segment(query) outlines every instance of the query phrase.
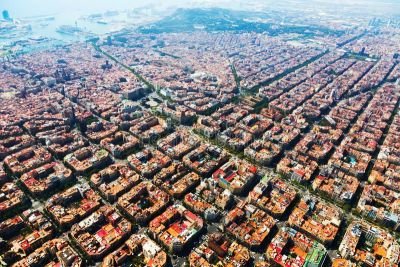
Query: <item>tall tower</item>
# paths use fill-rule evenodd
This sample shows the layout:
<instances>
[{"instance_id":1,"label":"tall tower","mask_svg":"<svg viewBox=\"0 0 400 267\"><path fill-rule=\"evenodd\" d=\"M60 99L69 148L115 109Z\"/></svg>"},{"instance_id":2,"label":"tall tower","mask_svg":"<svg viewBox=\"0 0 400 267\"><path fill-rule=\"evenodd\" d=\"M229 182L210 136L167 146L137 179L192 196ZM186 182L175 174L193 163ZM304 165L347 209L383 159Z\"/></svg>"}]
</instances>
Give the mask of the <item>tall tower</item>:
<instances>
[{"instance_id":1,"label":"tall tower","mask_svg":"<svg viewBox=\"0 0 400 267\"><path fill-rule=\"evenodd\" d=\"M8 10L4 10L3 9L2 14L4 20L9 20L7 21L11 20Z\"/></svg>"}]
</instances>

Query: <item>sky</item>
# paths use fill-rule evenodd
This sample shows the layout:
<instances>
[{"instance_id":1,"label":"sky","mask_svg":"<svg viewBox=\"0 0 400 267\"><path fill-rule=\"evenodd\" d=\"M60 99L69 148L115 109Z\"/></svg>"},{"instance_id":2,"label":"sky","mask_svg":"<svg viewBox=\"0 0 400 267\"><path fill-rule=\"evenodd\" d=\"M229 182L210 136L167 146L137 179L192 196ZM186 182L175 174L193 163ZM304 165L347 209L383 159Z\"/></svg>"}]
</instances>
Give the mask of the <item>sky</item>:
<instances>
[{"instance_id":1,"label":"sky","mask_svg":"<svg viewBox=\"0 0 400 267\"><path fill-rule=\"evenodd\" d=\"M130 8L128 9L139 7L144 5L144 3L151 4L158 1L152 0L145 0L147 1L139 0L1 0L0 7L2 9L7 9L11 16L19 18L28 16L49 15L70 12L81 12L86 14L88 13L103 12L107 10L121 9Z\"/></svg>"},{"instance_id":2,"label":"sky","mask_svg":"<svg viewBox=\"0 0 400 267\"><path fill-rule=\"evenodd\" d=\"M0 0L0 9L7 9L13 17L18 17L35 16L49 14L55 14L69 12L81 12L86 14L89 13L103 12L107 10L119 10L132 9L140 7L187 7L195 5L198 6L223 6L228 7L235 1L234 7L238 7L242 1L244 3L247 1L229 0Z\"/></svg>"},{"instance_id":3,"label":"sky","mask_svg":"<svg viewBox=\"0 0 400 267\"><path fill-rule=\"evenodd\" d=\"M298 3L305 5L334 4L339 6L343 5L347 5L354 8L361 7L365 9L376 10L388 9L391 10L400 10L400 0L0 0L0 10L7 9L10 13L12 17L17 18L42 15L51 15L70 12L79 13L83 15L99 12L103 12L107 10L119 10L132 9L145 6L152 7L197 7L201 6L208 7L213 7L215 6L236 9L256 9L269 7L288 5L296 7Z\"/></svg>"}]
</instances>

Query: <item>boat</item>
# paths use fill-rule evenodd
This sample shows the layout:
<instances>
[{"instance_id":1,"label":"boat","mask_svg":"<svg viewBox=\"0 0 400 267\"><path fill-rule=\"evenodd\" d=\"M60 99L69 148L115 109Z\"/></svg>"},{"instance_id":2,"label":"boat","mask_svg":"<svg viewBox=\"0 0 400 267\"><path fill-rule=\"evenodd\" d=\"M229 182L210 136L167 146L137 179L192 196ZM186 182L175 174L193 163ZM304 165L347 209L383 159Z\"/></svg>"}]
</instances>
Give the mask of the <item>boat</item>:
<instances>
[{"instance_id":1,"label":"boat","mask_svg":"<svg viewBox=\"0 0 400 267\"><path fill-rule=\"evenodd\" d=\"M28 38L30 41L37 42L42 42L50 40L46 37L42 36L32 36Z\"/></svg>"},{"instance_id":2,"label":"boat","mask_svg":"<svg viewBox=\"0 0 400 267\"><path fill-rule=\"evenodd\" d=\"M65 25L61 25L56 29L56 33L57 32L61 34L71 35L75 35L84 31L80 28L76 26Z\"/></svg>"},{"instance_id":3,"label":"boat","mask_svg":"<svg viewBox=\"0 0 400 267\"><path fill-rule=\"evenodd\" d=\"M106 25L109 23L103 20L98 20L97 23L99 24Z\"/></svg>"}]
</instances>

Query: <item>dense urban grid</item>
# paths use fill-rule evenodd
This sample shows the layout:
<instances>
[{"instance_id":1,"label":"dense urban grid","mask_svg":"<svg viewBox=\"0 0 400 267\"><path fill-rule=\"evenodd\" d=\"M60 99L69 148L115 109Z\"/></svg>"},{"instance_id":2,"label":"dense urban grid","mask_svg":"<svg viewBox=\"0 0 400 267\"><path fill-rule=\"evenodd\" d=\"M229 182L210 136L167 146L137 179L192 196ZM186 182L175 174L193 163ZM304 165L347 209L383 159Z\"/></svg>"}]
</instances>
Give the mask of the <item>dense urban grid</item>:
<instances>
[{"instance_id":1,"label":"dense urban grid","mask_svg":"<svg viewBox=\"0 0 400 267\"><path fill-rule=\"evenodd\" d=\"M15 56L4 56L0 63L0 247L1 265L14 266L207 266L310 266L331 266L342 267L369 266L394 267L400 265L400 53L400 29L389 23L376 31L372 21L370 27L347 30L339 34L325 34L295 41L292 34L272 34L252 32L212 32L201 30L188 33L144 33L127 30L102 38L62 45Z\"/></svg>"}]
</instances>

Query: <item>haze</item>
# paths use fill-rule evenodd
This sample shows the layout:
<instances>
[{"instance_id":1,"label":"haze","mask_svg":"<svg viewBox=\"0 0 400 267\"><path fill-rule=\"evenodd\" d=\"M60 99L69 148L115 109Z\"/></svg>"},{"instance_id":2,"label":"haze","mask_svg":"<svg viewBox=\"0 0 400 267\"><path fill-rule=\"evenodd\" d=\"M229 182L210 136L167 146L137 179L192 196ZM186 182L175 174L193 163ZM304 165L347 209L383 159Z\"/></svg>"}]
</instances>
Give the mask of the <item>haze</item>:
<instances>
[{"instance_id":1,"label":"haze","mask_svg":"<svg viewBox=\"0 0 400 267\"><path fill-rule=\"evenodd\" d=\"M251 0L247 1L239 0L193 0L189 1L181 0L166 1L158 0L149 0L145 1L137 0L115 0L111 1L105 0L60 0L56 1L50 0L5 0L0 6L0 8L9 10L12 15L17 18L42 15L46 15L71 12L75 13L84 14L99 12L103 12L106 10L123 10L143 7L156 8L160 9L165 8L194 7L216 7L257 11L261 11L266 9L283 7L287 9L298 8L300 3L302 8L324 8L328 11L334 12L337 8L349 7L367 13L393 15L398 15L400 12L400 1L396 0L379 1L365 0L338 0L334 1L322 0L312 0L308 1L300 0L285 0L281 1L261 0Z\"/></svg>"}]
</instances>

